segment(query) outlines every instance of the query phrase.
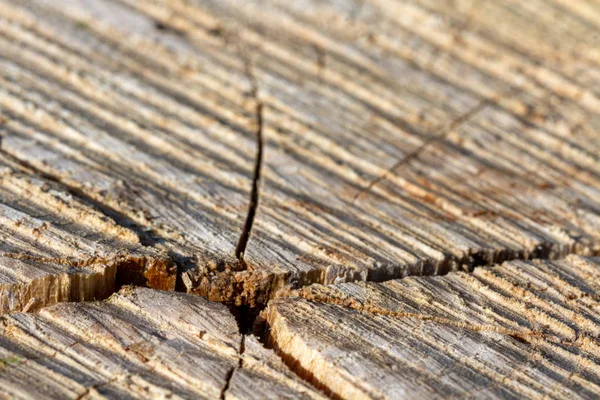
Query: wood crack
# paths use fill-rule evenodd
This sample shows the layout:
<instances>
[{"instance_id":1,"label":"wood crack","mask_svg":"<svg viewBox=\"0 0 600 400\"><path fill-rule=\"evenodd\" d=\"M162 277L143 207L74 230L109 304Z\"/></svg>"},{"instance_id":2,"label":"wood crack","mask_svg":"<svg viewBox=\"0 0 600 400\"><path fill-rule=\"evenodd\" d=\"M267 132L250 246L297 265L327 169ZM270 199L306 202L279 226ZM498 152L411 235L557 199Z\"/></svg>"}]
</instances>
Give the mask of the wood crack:
<instances>
[{"instance_id":1,"label":"wood crack","mask_svg":"<svg viewBox=\"0 0 600 400\"><path fill-rule=\"evenodd\" d=\"M226 377L226 381L220 396L220 400L225 400L228 389L229 390L231 379L232 381L233 376L237 370L243 368L243 356L245 349L245 335L242 331L240 345L238 353L238 364L230 369Z\"/></svg>"},{"instance_id":2,"label":"wood crack","mask_svg":"<svg viewBox=\"0 0 600 400\"><path fill-rule=\"evenodd\" d=\"M396 171L410 162L415 159L433 144L444 141L452 131L471 119L487 107L498 103L495 97L501 99L509 96L513 96L520 89L512 88L502 95L483 99L468 111L454 119L448 124L429 137L416 149L398 161L382 174L374 179L365 187L354 195L350 204L354 204L358 198L372 190L372 188L382 181L390 174Z\"/></svg>"},{"instance_id":3,"label":"wood crack","mask_svg":"<svg viewBox=\"0 0 600 400\"><path fill-rule=\"evenodd\" d=\"M594 297L598 289L590 275L597 276L600 260L592 257L572 256L560 262L509 262L471 274L457 273L441 278L410 278L384 284L345 284L310 289L304 288L289 297L271 302L264 315L267 327L265 340L282 358L288 367L314 384L332 391L341 398L377 397L382 388L386 398L393 398L401 386L416 394L424 382L442 394L449 394L449 389L457 389L458 397L489 395L500 398L508 391L527 398L545 394L568 399L583 389L597 394L599 339L597 300L572 305L572 298ZM507 285L484 281L485 271L496 273ZM469 383L457 387L447 386L449 375L453 381ZM372 382L371 368L380 375L376 383ZM381 382L392 381L397 377L402 377L387 388ZM474 275L480 284L467 280ZM532 293L524 293L521 288L528 288Z\"/></svg>"},{"instance_id":4,"label":"wood crack","mask_svg":"<svg viewBox=\"0 0 600 400\"><path fill-rule=\"evenodd\" d=\"M260 183L263 160L263 105L259 98L259 93L258 84L254 73L252 64L250 59L244 56L245 62L245 71L251 86L250 95L255 103L255 120L256 126L255 130L257 151L256 156L248 211L244 226L235 250L236 256L247 270L248 267L244 259L246 249L251 233L259 203L260 189ZM241 50L239 54L244 54Z\"/></svg>"},{"instance_id":5,"label":"wood crack","mask_svg":"<svg viewBox=\"0 0 600 400\"><path fill-rule=\"evenodd\" d=\"M280 356L298 377L344 398L371 397L452 397L451 384L469 396L526 397L534 391L551 396L592 376L596 386L581 384L582 398L598 393L598 271L576 263L551 278L556 263L544 262L549 274L531 272L535 263L514 262L520 268L480 268L507 260L560 259L569 254L600 254L597 191L600 184L594 128L600 109L595 77L594 31L598 16L580 1L571 6L488 3L454 7L428 0L391 7L385 0L309 1L310 8L285 2L100 0L89 6L61 8L49 0L29 0L17 5L0 0L0 94L0 198L0 313L29 313L5 318L39 333L39 349L52 339L40 320L54 311L64 327L83 335L82 348L94 341L105 344L102 353L119 352L157 380L139 393L154 396L152 389L171 381L177 391L186 380L191 392L224 399L272 385L252 376L289 377L287 369L262 371L266 357L258 356L250 330L271 329L264 339L288 348ZM159 283L152 288L185 291L191 295L151 291L137 307L117 298L94 305L74 302L104 299L124 282L146 287L146 272ZM110 373L76 386L75 397L94 397L101 382L118 375L114 390L132 390L124 363ZM176 264L174 287L161 286L161 274ZM90 355L75 345L68 356L85 365ZM528 360L504 375L503 357ZM24 374L24 388L33 390L39 376ZM92 326L79 308L97 316ZM378 368L361 375L360 363ZM553 374L531 372L549 365ZM32 313L56 301L64 304ZM565 11L557 25L555 11ZM55 343L69 343L57 334Z\"/></svg>"}]
</instances>

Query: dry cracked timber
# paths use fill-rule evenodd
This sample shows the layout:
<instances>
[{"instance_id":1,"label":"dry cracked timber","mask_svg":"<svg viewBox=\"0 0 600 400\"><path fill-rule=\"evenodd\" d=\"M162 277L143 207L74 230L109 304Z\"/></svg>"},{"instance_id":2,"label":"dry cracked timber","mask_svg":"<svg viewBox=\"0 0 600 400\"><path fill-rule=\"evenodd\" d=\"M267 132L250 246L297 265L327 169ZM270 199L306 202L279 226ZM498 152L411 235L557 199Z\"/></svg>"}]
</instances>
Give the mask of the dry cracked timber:
<instances>
[{"instance_id":1,"label":"dry cracked timber","mask_svg":"<svg viewBox=\"0 0 600 400\"><path fill-rule=\"evenodd\" d=\"M347 393L337 387L346 375L331 384L322 380L336 360L325 357L309 365L283 343L297 316L280 317L280 297L294 296L298 289L357 282L392 282L410 275L441 275L514 260L562 259L569 254L592 256L600 253L600 183L598 9L584 1L540 3L411 1L310 2L302 6L276 0L265 2L146 0L65 1L25 0L17 3L0 0L0 207L0 303L2 313L60 310L70 306L54 303L104 300L124 285L182 291L230 306L245 334L259 311L269 305L260 321L272 328L275 318L285 327L264 335L291 369L334 396L390 397L399 387L391 378L390 389L369 376L385 377L383 364L370 371ZM448 386L460 396L469 393L534 397L535 389L495 384L498 391L477 392L466 374ZM208 397L228 395L246 352L240 352ZM92 397L114 384L111 374L71 392ZM500 330L497 324L462 325L447 319L423 321L462 332L478 325ZM529 343L526 335L485 331L477 345L487 349L489 332ZM410 366L421 378L454 368L450 362L438 372ZM111 299L88 307L110 308ZM505 382L529 368L521 365ZM402 388L408 397L416 393L411 385ZM344 303L344 312L364 312ZM430 282L448 282L442 278L418 278ZM458 290L454 302L468 295ZM461 366L466 360L449 355ZM204 390L197 387L181 397Z\"/></svg>"},{"instance_id":2,"label":"dry cracked timber","mask_svg":"<svg viewBox=\"0 0 600 400\"><path fill-rule=\"evenodd\" d=\"M380 283L348 283L327 286L315 285L300 289L294 296L270 301L263 317L268 325L267 341L295 371L334 398L367 398L596 398L600 393L600 259L570 256L561 261L510 261L498 266L477 268L473 273L457 272L441 277L412 277Z\"/></svg>"}]
</instances>

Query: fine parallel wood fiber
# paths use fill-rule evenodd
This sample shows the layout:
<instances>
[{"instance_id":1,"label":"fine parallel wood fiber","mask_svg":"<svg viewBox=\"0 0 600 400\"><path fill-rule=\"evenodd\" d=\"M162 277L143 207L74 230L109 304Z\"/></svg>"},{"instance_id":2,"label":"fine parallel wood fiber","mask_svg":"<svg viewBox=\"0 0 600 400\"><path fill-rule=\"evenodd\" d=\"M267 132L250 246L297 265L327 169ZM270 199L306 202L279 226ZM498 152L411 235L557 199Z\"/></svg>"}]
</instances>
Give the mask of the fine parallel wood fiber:
<instances>
[{"instance_id":1,"label":"fine parallel wood fiber","mask_svg":"<svg viewBox=\"0 0 600 400\"><path fill-rule=\"evenodd\" d=\"M380 283L347 283L326 286L316 285L298 290L295 297L278 299L270 302L265 314L268 326L267 340L296 371L335 398L352 399L383 399L412 398L593 399L600 395L600 258L569 257L561 261L510 261L498 266L477 268L473 273L454 272L442 277L412 277Z\"/></svg>"},{"instance_id":2,"label":"fine parallel wood fiber","mask_svg":"<svg viewBox=\"0 0 600 400\"><path fill-rule=\"evenodd\" d=\"M37 176L0 153L0 279L0 314L17 311L34 311L45 306L63 301L84 301L104 299L113 293L117 285L127 282L164 290L173 290L176 282L176 267L167 255L140 245L138 236L132 231L117 224L112 220L69 193L60 185Z\"/></svg>"},{"instance_id":3,"label":"fine parallel wood fiber","mask_svg":"<svg viewBox=\"0 0 600 400\"><path fill-rule=\"evenodd\" d=\"M471 398L592 399L600 397L600 2L585 0L18 0L0 0L0 399L324 399Z\"/></svg>"},{"instance_id":4,"label":"fine parallel wood fiber","mask_svg":"<svg viewBox=\"0 0 600 400\"><path fill-rule=\"evenodd\" d=\"M214 300L249 306L264 305L277 291L317 283L329 284L348 281L380 281L411 275L435 275L511 259L558 258L573 253L592 255L600 252L600 124L599 9L596 3L581 1L366 1L102 0L0 0L0 117L1 151L85 200L86 204L137 236L142 246L168 256L179 268L178 288Z\"/></svg>"},{"instance_id":5,"label":"fine parallel wood fiber","mask_svg":"<svg viewBox=\"0 0 600 400\"><path fill-rule=\"evenodd\" d=\"M90 399L116 398L121 399L255 399L258 393L264 399L322 399L326 398L290 372L277 356L262 347L254 337L245 338L239 334L236 322L229 310L222 304L210 302L198 296L143 288L125 287L104 302L64 303L45 308L38 313L16 313L0 318L0 398L15 399L55 398Z\"/></svg>"}]
</instances>

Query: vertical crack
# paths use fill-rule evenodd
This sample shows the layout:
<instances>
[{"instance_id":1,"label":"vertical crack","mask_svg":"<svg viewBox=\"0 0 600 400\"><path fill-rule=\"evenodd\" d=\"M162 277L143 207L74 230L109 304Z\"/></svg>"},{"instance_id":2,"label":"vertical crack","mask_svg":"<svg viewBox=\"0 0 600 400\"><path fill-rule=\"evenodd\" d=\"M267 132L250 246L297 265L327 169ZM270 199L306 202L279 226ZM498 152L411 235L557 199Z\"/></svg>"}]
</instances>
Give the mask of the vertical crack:
<instances>
[{"instance_id":1,"label":"vertical crack","mask_svg":"<svg viewBox=\"0 0 600 400\"><path fill-rule=\"evenodd\" d=\"M223 400L226 398L226 394L229 388L231 381L236 370L243 368L243 356L245 349L245 335L242 333L238 357L238 364L232 367L228 372L225 385L222 390L220 399Z\"/></svg>"},{"instance_id":2,"label":"vertical crack","mask_svg":"<svg viewBox=\"0 0 600 400\"><path fill-rule=\"evenodd\" d=\"M230 382L234 373L237 368L237 366L234 366L229 370L227 375L226 378L226 382L220 397L221 400L224 400L227 392L229 388Z\"/></svg>"},{"instance_id":3,"label":"vertical crack","mask_svg":"<svg viewBox=\"0 0 600 400\"><path fill-rule=\"evenodd\" d=\"M263 153L263 104L259 99L257 82L254 74L252 65L249 59L244 56L245 62L245 71L251 85L250 96L254 99L255 105L255 119L256 125L255 132L257 143L257 152L255 164L251 191L249 208L244 226L235 250L236 256L245 267L244 256L253 226L259 200L259 187L261 176Z\"/></svg>"}]
</instances>

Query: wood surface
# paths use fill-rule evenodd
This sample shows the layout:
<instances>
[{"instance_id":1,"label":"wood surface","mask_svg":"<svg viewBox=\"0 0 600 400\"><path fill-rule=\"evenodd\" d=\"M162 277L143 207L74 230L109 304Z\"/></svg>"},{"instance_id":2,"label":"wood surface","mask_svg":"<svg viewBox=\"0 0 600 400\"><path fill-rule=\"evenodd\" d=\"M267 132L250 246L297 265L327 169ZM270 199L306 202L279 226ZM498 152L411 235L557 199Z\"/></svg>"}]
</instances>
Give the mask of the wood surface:
<instances>
[{"instance_id":1,"label":"wood surface","mask_svg":"<svg viewBox=\"0 0 600 400\"><path fill-rule=\"evenodd\" d=\"M442 277L412 277L380 283L347 283L327 286L315 285L298 290L297 297L273 300L265 311L268 327L267 340L298 373L337 398L351 399L370 398L502 398L591 399L600 396L600 258L569 257L561 261L509 261L499 266L478 268L472 273L454 272Z\"/></svg>"},{"instance_id":2,"label":"wood surface","mask_svg":"<svg viewBox=\"0 0 600 400\"><path fill-rule=\"evenodd\" d=\"M600 257L600 2L585 0L300 0L0 0L0 398L234 398L593 398L600 397L599 301Z\"/></svg>"},{"instance_id":3,"label":"wood surface","mask_svg":"<svg viewBox=\"0 0 600 400\"><path fill-rule=\"evenodd\" d=\"M3 2L1 13L5 21L1 26L2 95L0 101L4 120L2 149L30 166L77 191L97 204L119 224L135 230L143 244L166 252L184 268L190 265L211 265L216 269L237 262L234 251L247 209L255 142L251 134L239 132L248 117L234 123L218 115L213 116L199 103L212 97L206 92L191 91L190 78L186 79L176 58L163 46L156 45L145 33L146 28L165 38L151 20L126 11L124 7L108 1L96 2ZM228 106L222 109L230 113L236 109Z\"/></svg>"},{"instance_id":4,"label":"wood surface","mask_svg":"<svg viewBox=\"0 0 600 400\"><path fill-rule=\"evenodd\" d=\"M137 399L191 398L255 399L258 392L261 398L320 399L324 397L290 372L277 356L267 351L252 337L245 340L239 332L235 319L224 305L208 301L198 296L136 287L125 287L104 302L64 303L45 308L38 313L16 313L0 318L0 398L22 399L41 398L57 398L98 399L102 398Z\"/></svg>"},{"instance_id":5,"label":"wood surface","mask_svg":"<svg viewBox=\"0 0 600 400\"><path fill-rule=\"evenodd\" d=\"M597 6L583 3L535 5L512 2L457 2L456 6L426 1L305 2L256 1L90 0L0 2L0 75L3 151L85 196L120 224L136 232L144 245L167 252L181 271L180 287L217 301L263 306L277 290L311 284L363 280L379 281L410 275L429 275L517 258L558 258L570 253L595 254L599 251L599 126Z\"/></svg>"},{"instance_id":6,"label":"wood surface","mask_svg":"<svg viewBox=\"0 0 600 400\"><path fill-rule=\"evenodd\" d=\"M32 311L62 301L84 301L104 299L111 295L119 283L124 281L165 290L173 290L176 282L176 267L167 255L153 249L142 247L136 234L132 231L117 224L111 219L67 191L60 185L36 175L10 158L0 154L0 257L0 314L17 311Z\"/></svg>"}]
</instances>

